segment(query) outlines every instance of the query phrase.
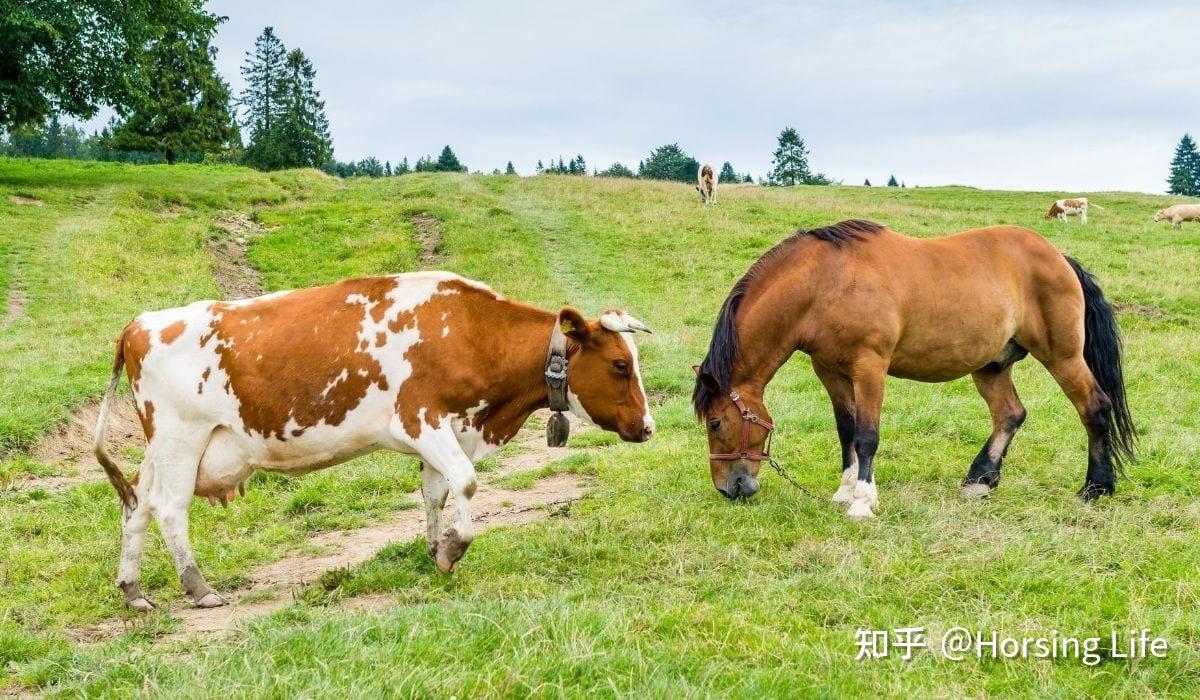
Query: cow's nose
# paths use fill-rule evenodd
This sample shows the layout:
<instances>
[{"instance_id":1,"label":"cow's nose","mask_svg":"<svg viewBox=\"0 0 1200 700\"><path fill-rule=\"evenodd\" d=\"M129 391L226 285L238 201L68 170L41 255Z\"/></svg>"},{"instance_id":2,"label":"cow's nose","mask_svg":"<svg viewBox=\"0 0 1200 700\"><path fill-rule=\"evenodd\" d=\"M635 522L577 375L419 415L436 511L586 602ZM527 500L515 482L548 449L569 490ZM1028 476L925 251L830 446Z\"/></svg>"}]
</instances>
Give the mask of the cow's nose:
<instances>
[{"instance_id":1,"label":"cow's nose","mask_svg":"<svg viewBox=\"0 0 1200 700\"><path fill-rule=\"evenodd\" d=\"M642 435L642 441L647 441L654 435L655 429L654 424L648 424L643 428Z\"/></svg>"}]
</instances>

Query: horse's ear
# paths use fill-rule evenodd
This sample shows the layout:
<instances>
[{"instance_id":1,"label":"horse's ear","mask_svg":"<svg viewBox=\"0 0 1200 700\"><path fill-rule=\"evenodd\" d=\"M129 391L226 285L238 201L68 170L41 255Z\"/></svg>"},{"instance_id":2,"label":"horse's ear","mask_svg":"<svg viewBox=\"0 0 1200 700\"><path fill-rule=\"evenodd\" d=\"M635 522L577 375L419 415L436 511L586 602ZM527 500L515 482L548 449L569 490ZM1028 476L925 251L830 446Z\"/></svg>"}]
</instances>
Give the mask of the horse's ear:
<instances>
[{"instance_id":1,"label":"horse's ear","mask_svg":"<svg viewBox=\"0 0 1200 700\"><path fill-rule=\"evenodd\" d=\"M559 313L557 321L559 328L564 335L578 343L585 344L591 336L591 328L588 322L579 311L571 307L563 307Z\"/></svg>"},{"instance_id":2,"label":"horse's ear","mask_svg":"<svg viewBox=\"0 0 1200 700\"><path fill-rule=\"evenodd\" d=\"M708 392L714 395L721 395L721 388L719 383L713 375L700 369L700 366L694 366L693 368L697 375L697 381L701 383Z\"/></svg>"}]
</instances>

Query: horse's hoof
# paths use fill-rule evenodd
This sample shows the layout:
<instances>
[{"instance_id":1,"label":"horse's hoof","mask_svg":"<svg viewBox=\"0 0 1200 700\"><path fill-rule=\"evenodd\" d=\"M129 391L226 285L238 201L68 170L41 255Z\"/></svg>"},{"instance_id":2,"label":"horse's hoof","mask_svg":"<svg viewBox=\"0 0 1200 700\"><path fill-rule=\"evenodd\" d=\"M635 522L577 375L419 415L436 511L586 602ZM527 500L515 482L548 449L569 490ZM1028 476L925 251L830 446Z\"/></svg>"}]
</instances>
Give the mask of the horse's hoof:
<instances>
[{"instance_id":1,"label":"horse's hoof","mask_svg":"<svg viewBox=\"0 0 1200 700\"><path fill-rule=\"evenodd\" d=\"M155 607L153 603L144 597L140 597L126 602L126 606L135 611L142 613L147 613L152 611Z\"/></svg>"},{"instance_id":2,"label":"horse's hoof","mask_svg":"<svg viewBox=\"0 0 1200 700\"><path fill-rule=\"evenodd\" d=\"M846 515L849 519L859 521L866 520L874 517L875 515L868 502L860 499L853 502L847 510Z\"/></svg>"},{"instance_id":3,"label":"horse's hoof","mask_svg":"<svg viewBox=\"0 0 1200 700\"><path fill-rule=\"evenodd\" d=\"M980 499L989 498L992 488L986 484L977 482L975 483L965 483L960 488L960 495L969 499Z\"/></svg>"},{"instance_id":4,"label":"horse's hoof","mask_svg":"<svg viewBox=\"0 0 1200 700\"><path fill-rule=\"evenodd\" d=\"M1095 484L1087 484L1077 493L1077 497L1085 503L1091 503L1102 496L1111 495L1115 492L1115 488L1111 485Z\"/></svg>"},{"instance_id":5,"label":"horse's hoof","mask_svg":"<svg viewBox=\"0 0 1200 700\"><path fill-rule=\"evenodd\" d=\"M217 594L213 592L209 592L197 601L196 600L195 606L199 608L211 608L220 607L228 604L227 601Z\"/></svg>"},{"instance_id":6,"label":"horse's hoof","mask_svg":"<svg viewBox=\"0 0 1200 700\"><path fill-rule=\"evenodd\" d=\"M831 501L836 504L847 506L854 501L854 484L844 484L831 496Z\"/></svg>"}]
</instances>

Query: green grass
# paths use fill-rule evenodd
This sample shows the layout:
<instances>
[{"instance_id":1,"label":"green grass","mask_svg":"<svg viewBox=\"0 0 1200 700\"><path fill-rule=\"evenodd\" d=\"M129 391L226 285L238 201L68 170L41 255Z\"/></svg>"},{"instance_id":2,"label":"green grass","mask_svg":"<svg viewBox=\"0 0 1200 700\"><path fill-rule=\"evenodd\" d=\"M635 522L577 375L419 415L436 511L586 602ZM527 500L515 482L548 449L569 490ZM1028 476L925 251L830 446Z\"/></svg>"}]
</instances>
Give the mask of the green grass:
<instances>
[{"instance_id":1,"label":"green grass","mask_svg":"<svg viewBox=\"0 0 1200 700\"><path fill-rule=\"evenodd\" d=\"M0 333L0 478L19 472L57 473L24 454L36 438L103 389L115 333L135 313L217 294L202 242L222 212L251 211L267 230L248 251L271 290L320 283L355 274L414 269L418 252L410 215L425 211L440 219L444 267L487 282L509 297L549 307L570 303L590 314L621 305L656 331L641 340L644 374L660 431L647 445L625 445L589 432L570 443L597 451L546 469L585 469L596 474L590 497L545 522L481 535L453 577L438 575L418 542L392 544L367 563L317 583L304 601L245 627L231 642L167 642L155 637L168 618L99 646L75 644L65 631L122 613L113 587L118 527L116 499L105 484L0 495L0 663L12 688L67 695L378 696L520 695L761 696L1196 696L1200 691L1200 508L1191 471L1200 457L1200 226L1174 231L1149 219L1168 198L1116 192L1088 195L1104 206L1086 226L1040 219L1049 201L1069 193L988 192L966 188L723 188L719 207L702 208L688 185L561 177L520 178L423 174L380 181L337 181L309 172L263 174L232 168L0 161L0 285L19 285L29 298L26 317ZM984 503L959 500L955 487L990 430L987 410L969 380L932 386L889 379L877 467L882 509L874 523L853 524L824 499L838 484L837 442L827 398L801 355L769 387L767 399L779 427L774 448L790 472L823 500L812 501L769 473L755 502L733 505L708 483L703 432L690 415L691 366L702 357L715 313L730 286L759 254L795 229L853 216L873 218L911 235L934 236L998 222L1033 227L1094 272L1111 299L1152 309L1122 315L1130 396L1143 448L1116 497L1088 507L1072 498L1085 470L1085 437L1068 402L1036 362L1020 363L1014 375L1030 417L1011 450L1002 487ZM220 589L236 587L257 564L276 558L317 531L369 522L398 507L417 482L412 461L380 454L298 480L258 476L229 510L193 506L193 540L201 566ZM948 661L933 655L855 663L855 630L923 625L935 636L956 624L1011 634L1107 635L1108 630L1147 627L1172 643L1168 658L1084 666L1074 661ZM157 540L148 549L145 584L161 600L180 595L168 558ZM398 605L379 616L326 603L364 592L394 596ZM45 201L43 208L11 203L5 195L19 192ZM520 486L543 472L508 477Z\"/></svg>"}]
</instances>

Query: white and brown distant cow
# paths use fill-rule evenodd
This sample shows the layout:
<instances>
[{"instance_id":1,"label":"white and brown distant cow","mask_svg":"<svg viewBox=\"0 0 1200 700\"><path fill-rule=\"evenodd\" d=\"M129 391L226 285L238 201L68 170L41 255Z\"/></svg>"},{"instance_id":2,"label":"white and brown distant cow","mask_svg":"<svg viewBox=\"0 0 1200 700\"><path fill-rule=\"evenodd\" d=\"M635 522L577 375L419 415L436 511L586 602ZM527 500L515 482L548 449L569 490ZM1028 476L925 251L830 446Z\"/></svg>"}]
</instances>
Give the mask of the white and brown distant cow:
<instances>
[{"instance_id":1,"label":"white and brown distant cow","mask_svg":"<svg viewBox=\"0 0 1200 700\"><path fill-rule=\"evenodd\" d=\"M1200 204L1180 204L1168 207L1157 212L1154 217L1154 221L1168 220L1172 222L1173 227L1180 228L1182 221L1200 221Z\"/></svg>"},{"instance_id":2,"label":"white and brown distant cow","mask_svg":"<svg viewBox=\"0 0 1200 700\"><path fill-rule=\"evenodd\" d=\"M1086 224L1089 206L1099 209L1104 208L1094 204L1089 205L1088 198L1071 198L1057 200L1050 208L1043 218L1048 219L1052 219L1056 218L1064 222L1068 216L1080 216L1081 223Z\"/></svg>"},{"instance_id":3,"label":"white and brown distant cow","mask_svg":"<svg viewBox=\"0 0 1200 700\"><path fill-rule=\"evenodd\" d=\"M592 322L570 306L553 313L505 299L482 284L449 273L431 272L356 279L234 302L201 301L185 307L140 314L119 336L112 375L97 425L96 454L123 502L125 515L118 579L128 605L143 611L153 607L139 588L144 537L154 515L187 593L200 608L225 604L198 571L188 538L188 507L194 495L228 502L257 469L299 476L383 448L420 457L429 549L441 571L451 572L473 538L470 501L476 489L474 463L509 442L532 412L547 405L547 358L552 342L567 358L566 399L571 411L630 442L646 441L654 432L631 332L648 328L620 310L608 311ZM108 411L124 365L148 443L142 465L131 485L106 452L103 435ZM440 513L448 493L456 499L453 526L442 532Z\"/></svg>"},{"instance_id":4,"label":"white and brown distant cow","mask_svg":"<svg viewBox=\"0 0 1200 700\"><path fill-rule=\"evenodd\" d=\"M711 205L716 203L716 177L712 164L706 163L701 165L698 171L698 184L696 188L700 193L703 203Z\"/></svg>"}]
</instances>

